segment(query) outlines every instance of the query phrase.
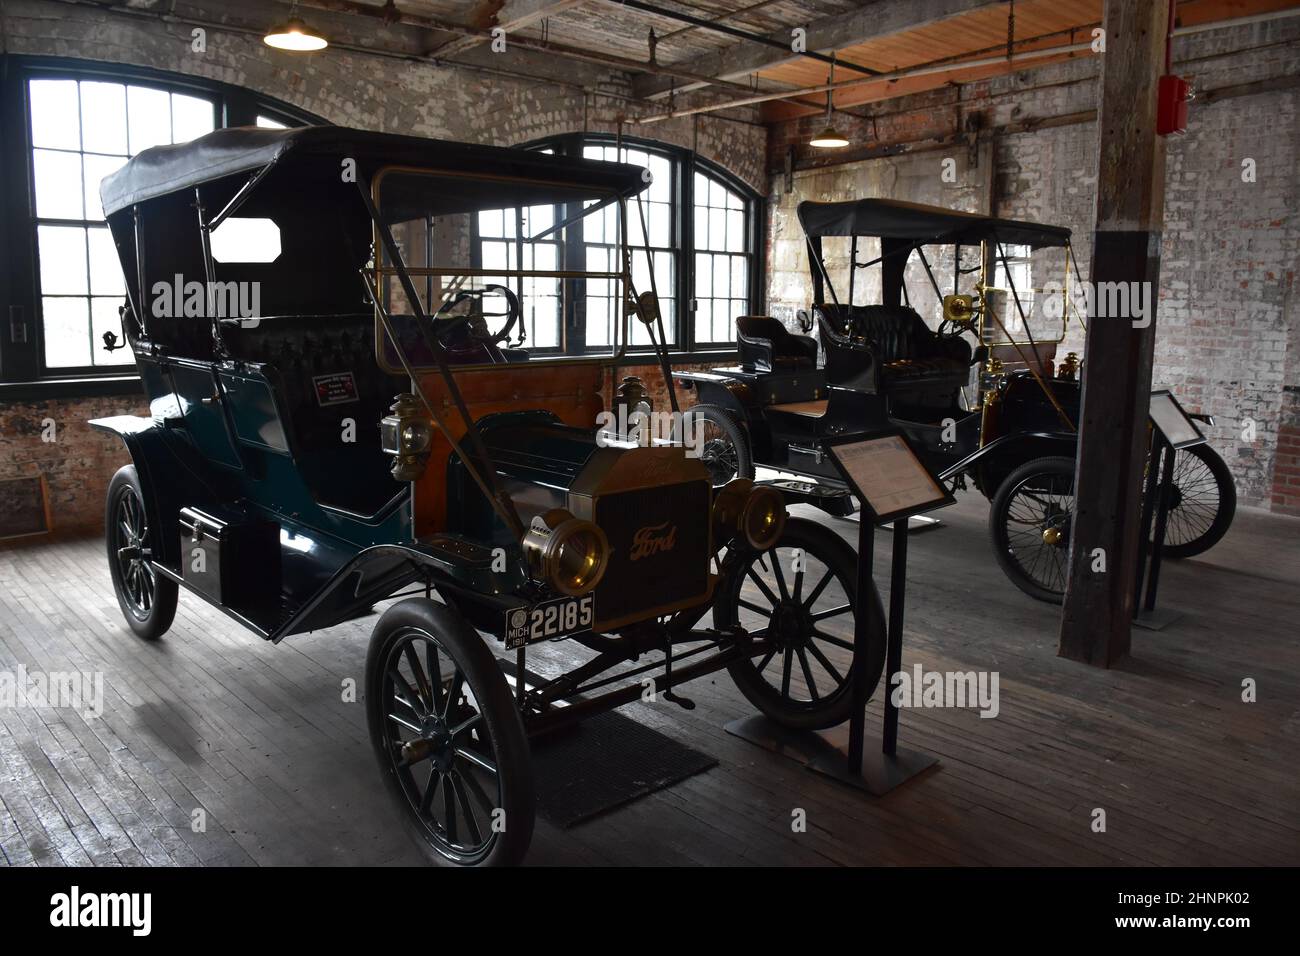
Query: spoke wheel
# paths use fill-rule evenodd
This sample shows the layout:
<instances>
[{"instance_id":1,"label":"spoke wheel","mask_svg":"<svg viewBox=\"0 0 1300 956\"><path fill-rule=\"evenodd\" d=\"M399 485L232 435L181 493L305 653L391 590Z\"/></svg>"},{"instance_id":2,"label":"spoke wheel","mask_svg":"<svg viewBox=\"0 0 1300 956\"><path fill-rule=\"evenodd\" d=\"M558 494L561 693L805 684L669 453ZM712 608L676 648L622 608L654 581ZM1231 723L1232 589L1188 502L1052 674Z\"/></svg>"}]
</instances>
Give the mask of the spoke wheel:
<instances>
[{"instance_id":1,"label":"spoke wheel","mask_svg":"<svg viewBox=\"0 0 1300 956\"><path fill-rule=\"evenodd\" d=\"M159 575L153 565L157 533L150 525L143 493L135 466L125 466L112 478L107 497L105 515L105 535L110 572L119 606L128 625L139 636L155 640L170 627L176 610L178 590L176 583Z\"/></svg>"},{"instance_id":2,"label":"spoke wheel","mask_svg":"<svg viewBox=\"0 0 1300 956\"><path fill-rule=\"evenodd\" d=\"M446 607L424 599L411 599L391 607L375 626L367 661L367 705L372 743L386 782L417 842L434 862L461 865L517 863L530 843L534 818L532 774L523 728L506 682L484 642Z\"/></svg>"},{"instance_id":3,"label":"spoke wheel","mask_svg":"<svg viewBox=\"0 0 1300 956\"><path fill-rule=\"evenodd\" d=\"M1208 550L1224 536L1235 516L1236 500L1235 483L1224 460L1207 445L1196 445L1177 451L1174 465L1172 499L1167 521L1163 556L1178 559L1194 556Z\"/></svg>"},{"instance_id":4,"label":"spoke wheel","mask_svg":"<svg viewBox=\"0 0 1300 956\"><path fill-rule=\"evenodd\" d=\"M1049 457L1032 460L1013 471L1002 484L994 498L990 516L990 532L999 564L1017 587L1039 600L1060 604L1066 585L1074 506L1074 459L1065 457Z\"/></svg>"},{"instance_id":5,"label":"spoke wheel","mask_svg":"<svg viewBox=\"0 0 1300 956\"><path fill-rule=\"evenodd\" d=\"M714 614L715 627L742 626L756 642L754 656L730 666L729 673L743 694L765 715L786 727L815 730L847 721L852 707L851 674L854 628L860 608L856 590L857 558L851 547L833 531L811 521L791 517L777 545L764 553L738 550L727 556ZM867 669L868 699L877 685L884 665L886 642L883 608L873 587Z\"/></svg>"},{"instance_id":6,"label":"spoke wheel","mask_svg":"<svg viewBox=\"0 0 1300 956\"><path fill-rule=\"evenodd\" d=\"M683 419L686 426L686 436L694 441L701 460L709 471L711 483L716 489L735 478L754 478L754 468L752 454L746 434L730 413L722 407L704 404L695 406L684 412Z\"/></svg>"}]
</instances>

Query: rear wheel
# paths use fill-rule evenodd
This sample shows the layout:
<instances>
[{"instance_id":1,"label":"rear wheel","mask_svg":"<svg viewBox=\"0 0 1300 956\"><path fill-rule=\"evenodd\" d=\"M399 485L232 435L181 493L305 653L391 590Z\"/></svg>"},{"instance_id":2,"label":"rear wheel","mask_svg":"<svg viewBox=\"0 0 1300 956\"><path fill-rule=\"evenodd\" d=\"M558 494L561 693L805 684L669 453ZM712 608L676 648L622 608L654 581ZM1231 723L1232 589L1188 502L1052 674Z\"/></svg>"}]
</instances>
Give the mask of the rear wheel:
<instances>
[{"instance_id":1,"label":"rear wheel","mask_svg":"<svg viewBox=\"0 0 1300 956\"><path fill-rule=\"evenodd\" d=\"M116 596L126 623L136 635L149 640L157 639L168 630L174 619L178 598L178 584L158 574L151 561L158 553L158 531L150 525L143 490L135 467L127 464L115 474L108 488L105 513L105 532L108 562Z\"/></svg>"},{"instance_id":2,"label":"rear wheel","mask_svg":"<svg viewBox=\"0 0 1300 956\"><path fill-rule=\"evenodd\" d=\"M684 433L696 442L700 459L708 468L712 485L717 488L736 478L753 478L755 474L751 448L745 431L730 412L720 406L701 404L687 409L683 414Z\"/></svg>"},{"instance_id":3,"label":"rear wheel","mask_svg":"<svg viewBox=\"0 0 1300 956\"><path fill-rule=\"evenodd\" d=\"M1033 598L1059 604L1065 591L1074 505L1075 459L1066 457L1045 457L1028 462L1013 471L1002 483L994 497L990 514L990 534L998 563L1014 584Z\"/></svg>"},{"instance_id":4,"label":"rear wheel","mask_svg":"<svg viewBox=\"0 0 1300 956\"><path fill-rule=\"evenodd\" d=\"M399 602L384 613L372 633L366 663L366 699L370 736L385 784L399 807L409 831L432 862L459 865L506 865L520 862L532 838L535 808L533 775L526 736L509 687L491 652L477 634L445 606L420 597Z\"/></svg>"},{"instance_id":5,"label":"rear wheel","mask_svg":"<svg viewBox=\"0 0 1300 956\"><path fill-rule=\"evenodd\" d=\"M1225 461L1210 446L1201 444L1176 451L1171 505L1168 514L1163 556L1176 559L1187 558L1204 552L1221 540L1235 516L1236 499L1235 484Z\"/></svg>"},{"instance_id":6,"label":"rear wheel","mask_svg":"<svg viewBox=\"0 0 1300 956\"><path fill-rule=\"evenodd\" d=\"M864 611L857 598L857 555L837 533L807 519L789 518L778 544L766 552L736 551L724 561L724 578L714 608L714 624L720 629L738 625L763 644L754 656L730 665L729 672L740 691L766 716L787 728L822 729L847 721L852 707L851 666L856 615ZM874 692L885 664L886 636L882 604L873 587L871 596L867 669L867 699Z\"/></svg>"}]
</instances>

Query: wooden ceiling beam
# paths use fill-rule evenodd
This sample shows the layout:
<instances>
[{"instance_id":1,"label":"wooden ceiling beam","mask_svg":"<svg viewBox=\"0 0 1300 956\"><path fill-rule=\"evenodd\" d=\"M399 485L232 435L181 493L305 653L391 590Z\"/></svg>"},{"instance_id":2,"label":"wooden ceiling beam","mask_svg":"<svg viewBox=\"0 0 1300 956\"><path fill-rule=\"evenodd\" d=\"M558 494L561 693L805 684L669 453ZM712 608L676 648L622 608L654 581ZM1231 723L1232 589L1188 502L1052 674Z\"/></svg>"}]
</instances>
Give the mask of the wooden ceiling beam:
<instances>
[{"instance_id":1,"label":"wooden ceiling beam","mask_svg":"<svg viewBox=\"0 0 1300 956\"><path fill-rule=\"evenodd\" d=\"M766 34L767 39L789 45L792 41L792 30L802 25L807 30L806 49L810 51L835 51L873 39L900 33L951 19L985 7L1005 4L1007 0L911 0L906 4L891 0L876 1L846 13L833 15L807 24L798 24ZM791 51L787 53L765 43L742 41L684 63L671 65L685 71L721 80L728 80L741 77L799 59L801 55ZM639 97L651 99L662 97L674 89L673 81L661 77L647 76L633 80L633 94ZM676 87L676 93L697 89L705 84L695 83Z\"/></svg>"},{"instance_id":2,"label":"wooden ceiling beam","mask_svg":"<svg viewBox=\"0 0 1300 956\"><path fill-rule=\"evenodd\" d=\"M480 32L460 35L431 51L431 55L439 59L449 58L485 43L491 39L491 31L496 28L504 29L507 35L548 17L562 13L580 4L582 0L500 0L489 0L477 7L471 22L480 28Z\"/></svg>"}]
</instances>

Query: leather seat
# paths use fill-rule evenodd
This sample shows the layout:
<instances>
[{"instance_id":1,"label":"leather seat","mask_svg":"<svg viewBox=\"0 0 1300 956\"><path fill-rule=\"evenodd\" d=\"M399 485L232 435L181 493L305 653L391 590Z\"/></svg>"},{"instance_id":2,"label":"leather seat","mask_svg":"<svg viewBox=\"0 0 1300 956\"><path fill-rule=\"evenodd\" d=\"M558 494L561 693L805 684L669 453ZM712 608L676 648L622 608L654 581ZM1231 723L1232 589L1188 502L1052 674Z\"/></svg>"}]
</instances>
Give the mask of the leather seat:
<instances>
[{"instance_id":1,"label":"leather seat","mask_svg":"<svg viewBox=\"0 0 1300 956\"><path fill-rule=\"evenodd\" d=\"M222 334L235 358L267 364L266 377L276 391L287 421L283 423L298 470L318 502L361 515L374 514L401 489L389 472L392 460L380 447L378 425L397 393L404 390L402 381L383 372L375 361L373 314L273 317L262 320L256 328L225 328ZM321 392L332 384L347 391L346 377L350 376L356 397ZM343 442L344 418L355 422L354 441Z\"/></svg>"},{"instance_id":2,"label":"leather seat","mask_svg":"<svg viewBox=\"0 0 1300 956\"><path fill-rule=\"evenodd\" d=\"M818 350L816 341L812 337L792 334L779 320L769 316L741 316L736 319L738 347L741 366L747 371L771 372L778 371L793 371L816 368Z\"/></svg>"},{"instance_id":3,"label":"leather seat","mask_svg":"<svg viewBox=\"0 0 1300 956\"><path fill-rule=\"evenodd\" d=\"M894 389L950 390L964 386L969 379L972 351L969 343L959 338L939 338L913 309L904 307L823 305L815 308L824 347L827 352L827 375L831 382L870 391L890 391ZM873 358L868 371L861 357L847 358L847 349L865 350ZM864 374L871 382L867 388L862 383ZM839 379L853 378L855 385Z\"/></svg>"}]
</instances>

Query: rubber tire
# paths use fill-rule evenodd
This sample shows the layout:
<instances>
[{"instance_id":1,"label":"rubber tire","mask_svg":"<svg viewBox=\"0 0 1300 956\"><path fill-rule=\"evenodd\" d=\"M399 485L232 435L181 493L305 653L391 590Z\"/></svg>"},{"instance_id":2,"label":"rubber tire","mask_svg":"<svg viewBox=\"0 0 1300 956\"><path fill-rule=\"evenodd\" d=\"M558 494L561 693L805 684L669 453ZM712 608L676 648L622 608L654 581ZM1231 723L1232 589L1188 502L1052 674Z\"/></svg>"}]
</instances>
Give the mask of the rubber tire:
<instances>
[{"instance_id":1,"label":"rubber tire","mask_svg":"<svg viewBox=\"0 0 1300 956\"><path fill-rule=\"evenodd\" d=\"M1191 541L1175 545L1166 544L1162 551L1162 558L1183 559L1203 553L1219 542L1226 533L1233 520L1237 503L1235 485L1232 475L1225 461L1209 445L1201 444L1178 450L1177 455L1192 454L1203 461L1215 479L1220 495L1219 509L1207 531ZM1178 470L1175 462L1175 475Z\"/></svg>"},{"instance_id":2,"label":"rubber tire","mask_svg":"<svg viewBox=\"0 0 1300 956\"><path fill-rule=\"evenodd\" d=\"M124 585L117 556L116 537L116 511L121 499L129 490L134 493L147 514L146 499L135 465L126 465L119 469L111 479L106 496L105 515L105 540L110 575L120 610L129 628L140 638L151 641L159 639L172 625L177 608L179 587L177 583L155 572L156 586L153 605L145 615L139 615L124 598ZM157 527L151 527L147 539L154 554L161 553L156 541Z\"/></svg>"},{"instance_id":3,"label":"rubber tire","mask_svg":"<svg viewBox=\"0 0 1300 956\"><path fill-rule=\"evenodd\" d=\"M810 706L811 702L792 702L787 700L759 674L750 658L728 666L728 673L742 694L765 716L784 727L803 730L818 730L838 725L850 719L853 705L852 680L847 680L833 696ZM783 533L776 546L800 548L832 567L833 562L845 571L848 596L856 609L857 555L853 548L834 531L808 519L788 518ZM878 593L873 584L874 620L876 626L869 635L868 684L867 701L874 694L884 668L887 642L884 609ZM733 588L736 574L743 575L753 555L752 551L738 553L744 562L720 583L713 613L714 625L720 629L736 622Z\"/></svg>"},{"instance_id":4,"label":"rubber tire","mask_svg":"<svg viewBox=\"0 0 1300 956\"><path fill-rule=\"evenodd\" d=\"M497 759L506 824L487 856L473 865L480 866L508 866L520 863L529 847L535 823L535 785L530 750L523 725L509 686L494 655L479 635L446 605L423 598L411 598L397 603L384 612L373 630L368 649L365 674L366 706L370 739L387 791L396 803L408 832L429 860L440 865L463 865L441 854L426 838L414 815L383 742L382 666L394 637L402 628L415 628L433 634L463 674L480 707Z\"/></svg>"},{"instance_id":5,"label":"rubber tire","mask_svg":"<svg viewBox=\"0 0 1300 956\"><path fill-rule=\"evenodd\" d=\"M1076 464L1074 458L1060 456L1050 456L1034 459L1023 464L1011 472L999 487L993 499L989 517L989 533L995 556L1004 573L1020 590L1038 600L1059 605L1063 600L1063 592L1057 592L1044 588L1026 575L1010 558L1008 540L1005 534L1005 516L1013 488L1030 475L1040 473L1068 474L1073 480Z\"/></svg>"},{"instance_id":6,"label":"rubber tire","mask_svg":"<svg viewBox=\"0 0 1300 956\"><path fill-rule=\"evenodd\" d=\"M705 404L700 404L683 411L683 426L691 417L701 417L716 424L736 450L737 464L737 473L734 477L754 479L755 471L751 446L744 428L730 411L720 406Z\"/></svg>"}]
</instances>

